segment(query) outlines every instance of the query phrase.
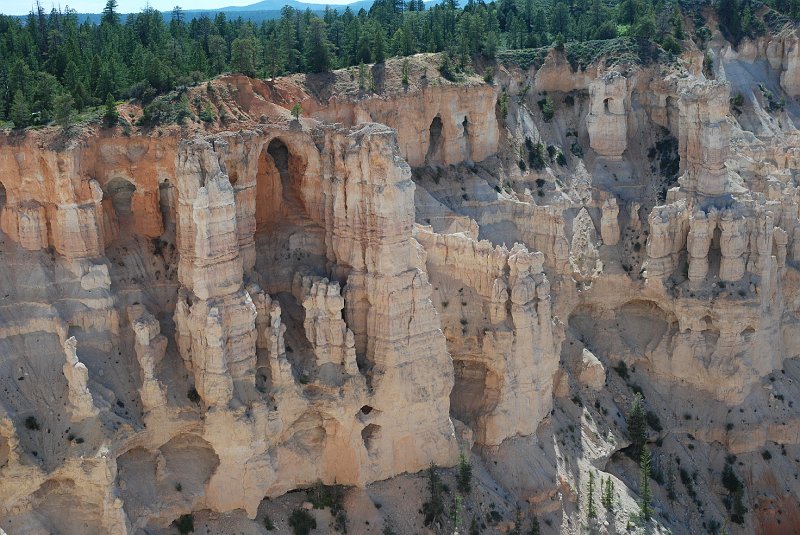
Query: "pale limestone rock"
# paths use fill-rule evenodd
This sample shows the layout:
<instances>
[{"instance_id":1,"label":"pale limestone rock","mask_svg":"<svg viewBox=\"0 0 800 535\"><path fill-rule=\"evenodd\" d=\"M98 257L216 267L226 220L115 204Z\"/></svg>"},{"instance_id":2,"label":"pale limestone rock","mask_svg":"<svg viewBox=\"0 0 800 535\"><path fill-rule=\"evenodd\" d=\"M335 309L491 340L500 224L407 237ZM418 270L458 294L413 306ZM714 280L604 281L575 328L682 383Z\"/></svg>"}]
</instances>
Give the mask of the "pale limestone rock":
<instances>
[{"instance_id":1,"label":"pale limestone rock","mask_svg":"<svg viewBox=\"0 0 800 535\"><path fill-rule=\"evenodd\" d=\"M684 174L680 180L682 187L689 191L705 196L718 196L728 191L728 175L725 164L729 149L729 128L725 118L729 111L729 88L727 84L719 81L701 82L688 82L681 91L679 103L679 152L681 159L680 167Z\"/></svg>"},{"instance_id":2,"label":"pale limestone rock","mask_svg":"<svg viewBox=\"0 0 800 535\"><path fill-rule=\"evenodd\" d=\"M393 128L397 131L397 141L401 155L413 168L427 164L438 165L453 165L464 161L479 162L494 154L497 150L500 134L493 110L497 99L497 88L483 85L475 86L449 85L440 88L424 88L417 94L399 95L393 99L367 98L356 103L339 101L335 96L326 105L313 101L305 101L302 106L314 117L351 126L361 123L377 122Z\"/></svg>"},{"instance_id":3,"label":"pale limestone rock","mask_svg":"<svg viewBox=\"0 0 800 535\"><path fill-rule=\"evenodd\" d=\"M695 284L702 283L705 279L708 272L708 267L709 261L708 257L714 231L716 227L716 213L707 214L701 211L694 214L689 220L689 225L690 229L687 238L687 248L689 259L688 278Z\"/></svg>"},{"instance_id":4,"label":"pale limestone rock","mask_svg":"<svg viewBox=\"0 0 800 535\"><path fill-rule=\"evenodd\" d=\"M0 456L8 447L7 466L0 466L0 518L46 509L55 495L67 497L98 532L120 534L162 527L189 510L208 509L215 514L240 509L255 518L262 498L317 483L359 485L437 464L455 464L458 439L493 452L531 438L550 413L554 396L570 397L570 369L559 370L560 338L583 322L597 329L600 345L582 353L575 380L600 391L606 374L599 360L636 362L638 372L673 386L705 392L727 405L743 404L766 375L800 352L794 309L796 276L792 262L800 257L797 191L793 176L800 162L800 137L789 132L767 142L742 133L727 114L727 87L688 76L603 75L604 66L566 73L564 54L551 53L543 67L512 80L508 87L571 91L593 87L586 126L593 149L606 160L624 158L629 137L650 135L648 118L678 135L684 177L642 226L638 211L652 199L628 199L626 233L648 231L645 283L599 262L623 247L598 249L594 215L604 244L620 243L619 205L579 164L569 190L540 200L520 193L486 201L477 187L464 208L487 213L465 215L453 225L414 226L414 184L402 155L415 165L478 161L497 152L500 140L494 109L499 86L429 87L399 99L374 96L357 103L337 96L312 114L352 125L385 119L398 133L374 124L355 129L315 125L312 120L183 140L176 135L89 138L57 152L26 141L0 147L0 167L7 200L0 217L12 277L29 250L54 249L55 285L34 264L6 303L0 303L0 339L74 332L100 354L120 353L120 369L106 370L92 387L99 408L132 357L146 428L123 425L124 440L106 427L108 442L83 450L72 444L67 460L49 472L32 463L9 418L0 417ZM739 452L758 450L767 440L789 444L800 442L795 421L723 433L713 428L688 431ZM177 280L150 274L149 250L115 246L133 234L163 239L166 258L172 232L176 237ZM176 443L203 445L192 450L192 475L208 470L182 503L172 491L170 448ZM779 71L784 88L792 87L794 49L788 38L752 45L752 57ZM156 318L174 309L174 342L189 373L188 385L182 371L155 372L168 344ZM73 348L74 366L64 368L73 418L77 404L97 413ZM148 495L126 471L137 456L150 459L136 475L153 473L159 488L158 503L135 505ZM277 93L254 94L259 82L238 78L235 98L256 106L276 106ZM131 219L115 211L108 184L117 178L132 182ZM528 245L508 248L477 240L480 232L492 237L505 224ZM290 152L287 183L269 180L286 172L274 157L263 157L273 139L280 139ZM135 339L130 350L120 343L115 308L126 308ZM197 387L204 404L171 406L168 395L182 399L187 385ZM441 145L429 152L431 122L438 113L442 121ZM284 259L265 257L270 240L282 239L286 230ZM596 109L604 95L620 95L620 113ZM571 275L593 286L576 289ZM332 364L346 373L318 373ZM572 483L559 480L566 495Z\"/></svg>"},{"instance_id":5,"label":"pale limestone rock","mask_svg":"<svg viewBox=\"0 0 800 535\"><path fill-rule=\"evenodd\" d=\"M686 246L690 223L689 210L685 201L678 201L677 203L654 207L648 217L650 232L646 245L647 259L644 266L648 280L656 280L671 275L677 266L679 254Z\"/></svg>"},{"instance_id":6,"label":"pale limestone rock","mask_svg":"<svg viewBox=\"0 0 800 535\"><path fill-rule=\"evenodd\" d=\"M720 238L720 247L721 255L719 273L720 280L731 282L741 280L745 272L745 260L744 256L748 242L747 222L743 217L739 217L730 210L726 210L723 214L718 225L721 231Z\"/></svg>"},{"instance_id":7,"label":"pale limestone rock","mask_svg":"<svg viewBox=\"0 0 800 535\"><path fill-rule=\"evenodd\" d=\"M627 110L630 105L630 96L634 81L615 71L611 71L593 80L589 85L590 101L590 111L586 118L586 125L589 135L591 147L599 155L612 160L617 160L621 158L627 147Z\"/></svg>"},{"instance_id":8,"label":"pale limestone rock","mask_svg":"<svg viewBox=\"0 0 800 535\"><path fill-rule=\"evenodd\" d=\"M88 291L97 290L109 290L111 286L111 281L108 268L105 264L94 264L89 266L85 274L82 275L80 279L81 288Z\"/></svg>"},{"instance_id":9,"label":"pale limestone rock","mask_svg":"<svg viewBox=\"0 0 800 535\"><path fill-rule=\"evenodd\" d=\"M37 250L46 248L48 243L46 217L44 208L33 201L26 206L20 206L17 213L8 209L4 210L4 214L16 215L17 219L11 223L15 226L10 228L5 226L3 230L10 235L12 239L16 236L22 246L27 249L32 250Z\"/></svg>"},{"instance_id":10,"label":"pale limestone rock","mask_svg":"<svg viewBox=\"0 0 800 535\"><path fill-rule=\"evenodd\" d=\"M160 326L157 320L141 304L128 307L128 318L135 335L135 350L141 373L141 381L140 396L145 413L164 406L167 402L164 388L160 381L155 377L155 369L164 356L168 342L167 338L160 334Z\"/></svg>"},{"instance_id":11,"label":"pale limestone rock","mask_svg":"<svg viewBox=\"0 0 800 535\"><path fill-rule=\"evenodd\" d=\"M580 368L578 375L578 379L582 384L595 391L601 390L605 384L605 369L602 364L592 352L585 348L583 348L581 357Z\"/></svg>"},{"instance_id":12,"label":"pale limestone rock","mask_svg":"<svg viewBox=\"0 0 800 535\"><path fill-rule=\"evenodd\" d=\"M302 305L305 311L304 326L307 338L312 346L318 367L330 363L342 366L348 374L358 373L353 333L347 328L342 316L344 301L340 292L339 284L320 277L304 276L298 272L295 276L293 288L295 296Z\"/></svg>"},{"instance_id":13,"label":"pale limestone rock","mask_svg":"<svg viewBox=\"0 0 800 535\"><path fill-rule=\"evenodd\" d=\"M616 198L613 197L606 200L602 206L601 229L601 237L605 245L615 245L619 242L620 234L620 228L618 219L619 213L619 209Z\"/></svg>"},{"instance_id":14,"label":"pale limestone rock","mask_svg":"<svg viewBox=\"0 0 800 535\"><path fill-rule=\"evenodd\" d=\"M427 270L437 288L434 298L441 316L448 345L456 366L456 383L450 398L454 415L473 429L477 444L495 445L512 436L530 434L550 409L554 375L558 360L552 326L549 283L543 272L543 256L539 253L530 253L520 244L509 250L504 247L493 247L486 241L479 242L463 234L441 235L417 226L414 234L425 250ZM475 299L481 305L465 310L455 300ZM481 309L488 312L489 323L484 322Z\"/></svg>"},{"instance_id":15,"label":"pale limestone rock","mask_svg":"<svg viewBox=\"0 0 800 535\"><path fill-rule=\"evenodd\" d=\"M573 272L573 277L580 281L590 281L599 275L603 268L596 245L597 239L596 230L593 222L586 209L582 208L573 221L573 235L570 250L570 262Z\"/></svg>"},{"instance_id":16,"label":"pale limestone rock","mask_svg":"<svg viewBox=\"0 0 800 535\"><path fill-rule=\"evenodd\" d=\"M79 361L76 353L77 343L75 337L70 337L63 344L66 361L63 366L63 372L67 380L70 415L72 422L79 422L97 415L98 411L94 404L93 398L88 388L88 370L84 364Z\"/></svg>"}]
</instances>

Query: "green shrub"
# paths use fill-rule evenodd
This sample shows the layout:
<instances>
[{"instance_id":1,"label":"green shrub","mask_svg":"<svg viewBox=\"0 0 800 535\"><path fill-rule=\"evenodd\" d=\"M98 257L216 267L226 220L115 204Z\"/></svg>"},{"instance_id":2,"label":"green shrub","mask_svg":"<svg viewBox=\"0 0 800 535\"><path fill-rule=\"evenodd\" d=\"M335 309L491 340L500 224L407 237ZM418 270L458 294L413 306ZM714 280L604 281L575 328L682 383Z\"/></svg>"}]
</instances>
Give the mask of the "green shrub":
<instances>
[{"instance_id":1,"label":"green shrub","mask_svg":"<svg viewBox=\"0 0 800 535\"><path fill-rule=\"evenodd\" d=\"M181 535L186 535L189 533L193 533L194 531L193 515L191 513L182 515L174 522L175 526L178 530Z\"/></svg>"},{"instance_id":2,"label":"green shrub","mask_svg":"<svg viewBox=\"0 0 800 535\"><path fill-rule=\"evenodd\" d=\"M184 95L176 101L167 97L161 97L154 100L144 108L142 116L138 119L138 124L144 126L151 126L174 123L183 124L186 118L191 116L191 111L189 110L187 97Z\"/></svg>"},{"instance_id":3,"label":"green shrub","mask_svg":"<svg viewBox=\"0 0 800 535\"><path fill-rule=\"evenodd\" d=\"M292 529L295 535L307 535L314 529L316 529L317 525L316 518L307 511L303 509L296 509L289 515L289 525Z\"/></svg>"},{"instance_id":4,"label":"green shrub","mask_svg":"<svg viewBox=\"0 0 800 535\"><path fill-rule=\"evenodd\" d=\"M32 431L36 431L40 430L40 426L37 419L33 416L29 416L24 420L24 424L27 429Z\"/></svg>"},{"instance_id":5,"label":"green shrub","mask_svg":"<svg viewBox=\"0 0 800 535\"><path fill-rule=\"evenodd\" d=\"M613 367L616 372L622 379L627 381L629 377L629 374L627 365L624 361L620 361L617 365Z\"/></svg>"},{"instance_id":6,"label":"green shrub","mask_svg":"<svg viewBox=\"0 0 800 535\"><path fill-rule=\"evenodd\" d=\"M662 43L662 47L666 51L670 53L675 55L679 55L682 51L682 47L680 44L673 36L669 35L664 40Z\"/></svg>"},{"instance_id":7,"label":"green shrub","mask_svg":"<svg viewBox=\"0 0 800 535\"><path fill-rule=\"evenodd\" d=\"M216 116L214 112L214 108L212 107L210 103L206 103L201 112L199 116L201 120L208 123L216 121Z\"/></svg>"},{"instance_id":8,"label":"green shrub","mask_svg":"<svg viewBox=\"0 0 800 535\"><path fill-rule=\"evenodd\" d=\"M457 478L457 488L460 493L465 494L469 494L471 490L472 469L471 465L464 452L460 452Z\"/></svg>"},{"instance_id":9,"label":"green shrub","mask_svg":"<svg viewBox=\"0 0 800 535\"><path fill-rule=\"evenodd\" d=\"M435 465L432 464L427 471L428 477L428 486L429 499L423 503L422 510L424 517L423 521L425 526L431 526L442 521L445 517L445 508L443 498L443 486Z\"/></svg>"},{"instance_id":10,"label":"green shrub","mask_svg":"<svg viewBox=\"0 0 800 535\"><path fill-rule=\"evenodd\" d=\"M553 101L549 95L543 99L539 100L537 103L542 113L545 122L549 122L553 119L554 115Z\"/></svg>"},{"instance_id":11,"label":"green shrub","mask_svg":"<svg viewBox=\"0 0 800 535\"><path fill-rule=\"evenodd\" d=\"M646 411L646 421L650 428L657 432L659 432L663 430L659 417L652 411Z\"/></svg>"},{"instance_id":12,"label":"green shrub","mask_svg":"<svg viewBox=\"0 0 800 535\"><path fill-rule=\"evenodd\" d=\"M498 103L501 115L505 119L508 113L508 97L507 93L503 92L498 99Z\"/></svg>"}]
</instances>

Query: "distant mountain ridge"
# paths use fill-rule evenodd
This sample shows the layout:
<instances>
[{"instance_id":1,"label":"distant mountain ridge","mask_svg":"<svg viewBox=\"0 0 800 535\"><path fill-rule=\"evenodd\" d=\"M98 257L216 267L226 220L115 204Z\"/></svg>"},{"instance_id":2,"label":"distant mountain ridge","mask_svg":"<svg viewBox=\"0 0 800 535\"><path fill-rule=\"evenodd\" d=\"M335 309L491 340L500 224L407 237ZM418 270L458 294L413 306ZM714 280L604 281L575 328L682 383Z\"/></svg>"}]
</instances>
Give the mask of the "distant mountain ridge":
<instances>
[{"instance_id":1,"label":"distant mountain ridge","mask_svg":"<svg viewBox=\"0 0 800 535\"><path fill-rule=\"evenodd\" d=\"M256 23L273 19L280 18L282 8L288 6L301 11L308 9L316 13L322 13L327 7L341 11L349 7L352 11L357 12L361 9L369 10L375 0L359 0L346 4L307 3L296 0L262 0L258 2L243 6L231 6L198 10L184 9L183 16L187 19L197 18L203 15L214 16L218 13L223 13L232 18L242 18ZM80 22L87 21L98 24L100 23L101 13L77 13ZM162 11L165 20L169 21L173 15L171 11ZM442 0L426 0L425 4L429 6L440 2ZM119 14L123 20L132 13ZM18 18L25 19L28 15L19 15Z\"/></svg>"},{"instance_id":2,"label":"distant mountain ridge","mask_svg":"<svg viewBox=\"0 0 800 535\"><path fill-rule=\"evenodd\" d=\"M342 4L306 3L295 0L262 0L259 2L243 6L231 6L218 9L214 11L233 12L250 11L254 12L261 11L280 11L285 5L300 10L310 9L313 11L323 11L327 5L335 9L343 10L348 7L357 12L360 8L369 9L372 5L374 0L358 0L352 3Z\"/></svg>"}]
</instances>

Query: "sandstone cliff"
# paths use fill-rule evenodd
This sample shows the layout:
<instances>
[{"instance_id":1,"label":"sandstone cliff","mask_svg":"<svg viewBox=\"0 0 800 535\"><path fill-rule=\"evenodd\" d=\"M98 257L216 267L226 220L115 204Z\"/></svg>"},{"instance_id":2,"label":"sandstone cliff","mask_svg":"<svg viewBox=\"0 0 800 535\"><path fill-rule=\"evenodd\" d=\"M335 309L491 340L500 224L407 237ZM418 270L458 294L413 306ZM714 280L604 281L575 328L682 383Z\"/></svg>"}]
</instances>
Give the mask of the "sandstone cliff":
<instances>
[{"instance_id":1,"label":"sandstone cliff","mask_svg":"<svg viewBox=\"0 0 800 535\"><path fill-rule=\"evenodd\" d=\"M621 533L637 508L638 470L631 454L626 418L634 392L644 393L653 463L664 480L655 493L658 515L651 528L689 534L729 516L730 499L718 482L724 466L755 467L742 494L752 512L733 532L768 532L776 526L765 511L800 512L780 497L800 492L791 460L800 455L799 415L793 405L800 381L800 244L797 37L788 27L782 33L731 48L714 36L711 73L697 67L697 49L667 64L599 61L575 70L562 52L549 51L537 67L493 62L494 84L473 73L454 83L435 76L435 55L411 57L409 84L398 82L399 60L368 67L374 88L359 87L355 72L337 71L327 79L299 76L269 82L230 75L191 90L192 100L237 118L131 132L90 126L69 135L49 129L0 139L0 341L4 394L0 399L0 518L7 533L166 533L180 515L197 514L211 533L256 530L286 502L301 507L293 490L328 484L353 487L347 505L357 518L407 533L421 532L422 482L412 474L434 465L452 467L463 451L476 466L475 491L464 498L471 513L499 532L503 506L511 520L518 505L566 534L581 526ZM585 509L589 472L618 486L614 514L590 520ZM301 102L307 116L292 121L288 109ZM122 116L131 119L140 111L128 104Z\"/></svg>"}]
</instances>

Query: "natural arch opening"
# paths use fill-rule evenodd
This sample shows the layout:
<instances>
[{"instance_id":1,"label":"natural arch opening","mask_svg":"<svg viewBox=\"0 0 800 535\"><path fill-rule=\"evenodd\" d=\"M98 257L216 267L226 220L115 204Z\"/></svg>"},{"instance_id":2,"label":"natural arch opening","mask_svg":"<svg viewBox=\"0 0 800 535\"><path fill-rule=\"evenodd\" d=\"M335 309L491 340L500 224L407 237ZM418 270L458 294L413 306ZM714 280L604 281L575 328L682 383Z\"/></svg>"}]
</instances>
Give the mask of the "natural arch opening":
<instances>
[{"instance_id":1,"label":"natural arch opening","mask_svg":"<svg viewBox=\"0 0 800 535\"><path fill-rule=\"evenodd\" d=\"M471 142L471 137L470 133L468 117L466 115L463 120L462 125L464 144L464 159L472 161Z\"/></svg>"},{"instance_id":2,"label":"natural arch opening","mask_svg":"<svg viewBox=\"0 0 800 535\"><path fill-rule=\"evenodd\" d=\"M307 217L302 195L302 184L305 172L304 165L300 158L292 154L285 142L275 137L264 149L259 157L256 184L256 218L257 232L265 230L270 226L277 224L285 218L299 215ZM234 182L239 177L233 177Z\"/></svg>"},{"instance_id":3,"label":"natural arch opening","mask_svg":"<svg viewBox=\"0 0 800 535\"><path fill-rule=\"evenodd\" d=\"M117 485L121 490L124 509L129 517L142 517L152 515L165 501L187 507L204 494L206 485L219 465L219 458L211 445L199 436L188 434L179 434L154 451L139 446L121 454L117 461Z\"/></svg>"},{"instance_id":4,"label":"natural arch opening","mask_svg":"<svg viewBox=\"0 0 800 535\"><path fill-rule=\"evenodd\" d=\"M72 479L63 479L59 478L48 480L33 493L31 502L37 517L48 531L65 535L99 535L103 533L103 504L99 503L92 495L84 495L79 491L80 486Z\"/></svg>"},{"instance_id":5,"label":"natural arch opening","mask_svg":"<svg viewBox=\"0 0 800 535\"><path fill-rule=\"evenodd\" d=\"M374 424L369 424L362 429L361 434L365 447L369 453L373 453L375 451L381 431L381 426Z\"/></svg>"},{"instance_id":6,"label":"natural arch opening","mask_svg":"<svg viewBox=\"0 0 800 535\"><path fill-rule=\"evenodd\" d=\"M720 274L720 269L722 256L721 251L721 228L718 226L714 229L708 253L707 263L708 261L708 275ZM720 285L724 288L725 283L720 281Z\"/></svg>"},{"instance_id":7,"label":"natural arch opening","mask_svg":"<svg viewBox=\"0 0 800 535\"><path fill-rule=\"evenodd\" d=\"M615 310L613 316L609 316L604 310L589 306L581 306L572 311L568 320L568 342L562 343L562 356L569 356L572 351L579 352L584 346L601 359L607 358L616 361L622 352L630 352L638 356L643 356L660 345L663 341L668 340L677 332L677 318L671 313L663 309L655 302L637 299L628 302Z\"/></svg>"},{"instance_id":8,"label":"natural arch opening","mask_svg":"<svg viewBox=\"0 0 800 535\"><path fill-rule=\"evenodd\" d=\"M426 159L427 163L437 163L442 161L441 153L443 142L443 123L441 118L438 114L432 121L429 128L429 144Z\"/></svg>"},{"instance_id":9,"label":"natural arch opening","mask_svg":"<svg viewBox=\"0 0 800 535\"><path fill-rule=\"evenodd\" d=\"M132 198L136 189L135 185L126 179L117 177L108 182L106 189L106 194L111 200L113 209L120 227L121 231L127 228L131 228L133 220L132 203Z\"/></svg>"},{"instance_id":10,"label":"natural arch opening","mask_svg":"<svg viewBox=\"0 0 800 535\"><path fill-rule=\"evenodd\" d=\"M259 276L259 283L268 294L279 301L281 308L281 321L287 328L284 337L287 356L299 381L310 381L315 377L314 356L306 336L304 327L305 311L295 291L295 274L325 277L329 276L326 268L327 262L324 229L311 218L306 208L306 196L314 195L314 185L307 185L307 181L322 180L317 174L306 176L307 160L303 153L294 149L291 140L275 138L264 145L258 160L256 179L256 195L255 270ZM265 393L271 389L271 379L265 373L257 382L258 389ZM267 366L263 358L258 365Z\"/></svg>"},{"instance_id":11,"label":"natural arch opening","mask_svg":"<svg viewBox=\"0 0 800 535\"><path fill-rule=\"evenodd\" d=\"M450 395L451 415L477 431L481 416L489 414L497 404L499 398L498 381L497 375L486 367L485 363L469 360L454 360L454 386Z\"/></svg>"}]
</instances>

